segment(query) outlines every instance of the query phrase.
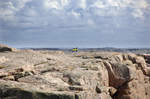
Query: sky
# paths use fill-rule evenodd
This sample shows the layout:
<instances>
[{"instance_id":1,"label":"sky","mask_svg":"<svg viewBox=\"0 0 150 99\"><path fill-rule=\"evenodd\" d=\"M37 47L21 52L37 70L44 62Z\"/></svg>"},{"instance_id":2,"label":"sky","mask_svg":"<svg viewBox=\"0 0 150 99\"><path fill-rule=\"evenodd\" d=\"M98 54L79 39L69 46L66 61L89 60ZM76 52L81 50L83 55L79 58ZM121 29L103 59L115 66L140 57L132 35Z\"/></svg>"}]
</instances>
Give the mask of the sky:
<instances>
[{"instance_id":1,"label":"sky","mask_svg":"<svg viewBox=\"0 0 150 99\"><path fill-rule=\"evenodd\" d=\"M94 47L107 47L130 48L134 48L138 47L143 48L150 48L150 0L0 0L0 43L8 44L8 45L19 48L26 47L62 47L66 48L75 47L87 48Z\"/></svg>"}]
</instances>

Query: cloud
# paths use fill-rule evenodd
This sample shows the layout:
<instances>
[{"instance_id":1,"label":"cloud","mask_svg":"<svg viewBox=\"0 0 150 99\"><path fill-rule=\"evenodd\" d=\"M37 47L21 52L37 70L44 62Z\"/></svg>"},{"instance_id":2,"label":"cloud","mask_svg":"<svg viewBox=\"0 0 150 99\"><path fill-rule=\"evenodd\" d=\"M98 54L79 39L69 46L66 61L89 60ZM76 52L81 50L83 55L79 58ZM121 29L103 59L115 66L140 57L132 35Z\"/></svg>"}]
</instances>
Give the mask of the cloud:
<instances>
[{"instance_id":1,"label":"cloud","mask_svg":"<svg viewBox=\"0 0 150 99\"><path fill-rule=\"evenodd\" d=\"M88 20L87 16L121 16L126 14L127 13L131 15L136 18L144 18L144 14L147 9L149 9L149 5L147 1L145 0L101 0L92 0L94 1L88 0L35 0L16 0L10 1L12 0L7 0L5 1L0 1L0 13L1 11L2 15L0 15L1 20L11 20L9 19L13 20L13 17L16 21L19 21L15 19L21 19L23 20L29 17L33 18L35 17L40 19L38 20L40 21L41 20L40 18L43 17L45 18L45 22L46 21L50 20L48 18L57 18L61 19L62 18L58 18L61 16L61 17L66 19L71 16L72 17L77 18L87 18ZM90 17L91 19L93 18L91 17ZM130 9L132 10L127 10Z\"/></svg>"},{"instance_id":2,"label":"cloud","mask_svg":"<svg viewBox=\"0 0 150 99\"><path fill-rule=\"evenodd\" d=\"M137 9L133 11L132 14L135 18L143 18L144 17L143 12L139 9Z\"/></svg>"},{"instance_id":3,"label":"cloud","mask_svg":"<svg viewBox=\"0 0 150 99\"><path fill-rule=\"evenodd\" d=\"M61 9L61 5L57 2L59 1L53 0L45 0L44 4L45 8L54 9Z\"/></svg>"},{"instance_id":4,"label":"cloud","mask_svg":"<svg viewBox=\"0 0 150 99\"><path fill-rule=\"evenodd\" d=\"M128 34L135 34L139 35L137 30L140 29L140 31L149 31L147 27L150 25L150 18L149 20L150 12L150 1L146 0L1 0L0 3L0 34L1 38L3 34L3 37L7 38L9 34L13 33L15 34L19 34L19 32L23 32L22 33L21 37L23 34L42 33L48 34L50 33L54 35L56 35L54 33L66 33L76 32L82 34L87 33L93 33L110 34L114 34L114 33L118 34L123 31L126 32L127 30Z\"/></svg>"}]
</instances>

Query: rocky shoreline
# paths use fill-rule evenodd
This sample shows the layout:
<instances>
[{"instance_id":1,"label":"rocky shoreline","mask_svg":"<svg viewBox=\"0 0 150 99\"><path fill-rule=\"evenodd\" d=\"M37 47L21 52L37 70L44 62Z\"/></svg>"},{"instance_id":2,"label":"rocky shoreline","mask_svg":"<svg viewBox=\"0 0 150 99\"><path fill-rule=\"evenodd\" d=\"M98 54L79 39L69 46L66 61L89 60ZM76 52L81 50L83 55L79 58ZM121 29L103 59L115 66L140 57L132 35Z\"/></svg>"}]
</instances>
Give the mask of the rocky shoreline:
<instances>
[{"instance_id":1,"label":"rocky shoreline","mask_svg":"<svg viewBox=\"0 0 150 99\"><path fill-rule=\"evenodd\" d=\"M141 55L130 53L106 52L92 52L84 51L76 53L68 53L61 51L46 51L38 50L40 51L26 50L19 50L2 45L0 47L0 99L150 99L150 54L139 54Z\"/></svg>"}]
</instances>

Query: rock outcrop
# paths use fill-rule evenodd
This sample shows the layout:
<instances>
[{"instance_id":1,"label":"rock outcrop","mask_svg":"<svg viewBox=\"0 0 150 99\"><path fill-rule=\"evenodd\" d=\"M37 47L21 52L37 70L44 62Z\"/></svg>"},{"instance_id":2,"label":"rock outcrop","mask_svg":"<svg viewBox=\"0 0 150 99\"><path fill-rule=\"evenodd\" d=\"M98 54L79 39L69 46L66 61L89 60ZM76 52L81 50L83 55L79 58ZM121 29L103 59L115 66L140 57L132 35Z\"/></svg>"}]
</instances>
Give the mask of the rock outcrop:
<instances>
[{"instance_id":1,"label":"rock outcrop","mask_svg":"<svg viewBox=\"0 0 150 99\"><path fill-rule=\"evenodd\" d=\"M15 52L8 51L7 53L0 53L0 99L150 99L150 76L149 55L138 55L130 53L101 52L83 52L73 53L58 51L40 51L24 50L19 51Z\"/></svg>"},{"instance_id":2,"label":"rock outcrop","mask_svg":"<svg viewBox=\"0 0 150 99\"><path fill-rule=\"evenodd\" d=\"M0 44L0 52L11 51L16 51L16 49L14 48L12 48L2 44Z\"/></svg>"}]
</instances>

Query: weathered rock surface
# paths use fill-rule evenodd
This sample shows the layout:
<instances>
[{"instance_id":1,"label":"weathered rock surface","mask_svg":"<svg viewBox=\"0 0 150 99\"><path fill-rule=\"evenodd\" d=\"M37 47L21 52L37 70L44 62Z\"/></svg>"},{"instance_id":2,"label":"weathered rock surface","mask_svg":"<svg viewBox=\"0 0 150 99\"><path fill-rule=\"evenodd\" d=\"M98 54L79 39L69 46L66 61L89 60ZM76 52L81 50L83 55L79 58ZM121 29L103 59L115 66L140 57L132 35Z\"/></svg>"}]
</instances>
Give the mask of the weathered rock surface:
<instances>
[{"instance_id":1,"label":"weathered rock surface","mask_svg":"<svg viewBox=\"0 0 150 99\"><path fill-rule=\"evenodd\" d=\"M0 99L150 99L150 76L149 55L138 55L130 53L101 52L82 52L74 53L58 51L41 51L25 50L21 50L16 52L9 51L0 53Z\"/></svg>"}]
</instances>

